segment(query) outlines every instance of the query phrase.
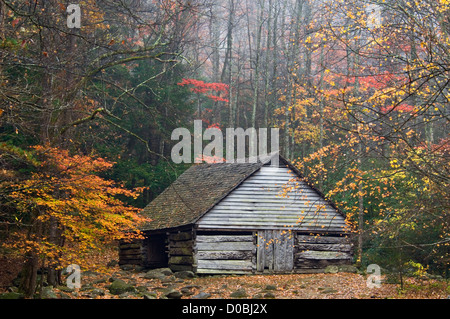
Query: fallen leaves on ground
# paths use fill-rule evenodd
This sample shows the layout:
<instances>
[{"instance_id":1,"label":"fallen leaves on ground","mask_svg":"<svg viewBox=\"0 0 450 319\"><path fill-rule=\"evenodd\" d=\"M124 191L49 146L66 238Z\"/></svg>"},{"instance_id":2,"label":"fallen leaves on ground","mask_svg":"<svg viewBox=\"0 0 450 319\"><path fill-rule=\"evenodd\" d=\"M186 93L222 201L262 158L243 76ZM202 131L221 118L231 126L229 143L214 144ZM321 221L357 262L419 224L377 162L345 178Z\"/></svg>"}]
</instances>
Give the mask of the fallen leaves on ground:
<instances>
[{"instance_id":1,"label":"fallen leaves on ground","mask_svg":"<svg viewBox=\"0 0 450 319\"><path fill-rule=\"evenodd\" d=\"M240 276L210 276L187 279L180 279L170 276L164 280L144 278L145 273L118 270L110 276L102 274L97 275L93 274L82 276L83 286L72 298L78 298L83 299L92 298L89 292L93 288L104 289L106 295L94 297L98 299L117 299L121 298L136 299L143 299L142 294L132 294L119 296L110 294L107 288L111 283L109 278L120 279L136 287L140 287L143 291L156 293L157 297L161 298L167 289L179 290L186 287L190 291L189 295L183 295L182 299L188 299L202 292L210 294L210 299L228 299L232 293L238 290L245 291L247 298L306 299L367 299L372 298L433 299L448 298L447 283L443 281L430 280L424 281L412 278L405 279L404 290L399 290L399 285L382 283L381 288L368 289L366 283L366 277L362 275L349 273L325 274L260 275Z\"/></svg>"}]
</instances>

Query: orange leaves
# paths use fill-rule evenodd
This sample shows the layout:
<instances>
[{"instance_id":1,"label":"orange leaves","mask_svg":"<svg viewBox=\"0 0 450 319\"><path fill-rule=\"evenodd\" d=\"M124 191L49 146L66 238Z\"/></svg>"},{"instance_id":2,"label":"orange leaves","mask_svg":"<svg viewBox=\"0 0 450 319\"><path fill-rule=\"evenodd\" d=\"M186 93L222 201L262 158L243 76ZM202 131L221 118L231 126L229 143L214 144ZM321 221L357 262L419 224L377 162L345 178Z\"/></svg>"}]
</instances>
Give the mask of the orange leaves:
<instances>
[{"instance_id":1,"label":"orange leaves","mask_svg":"<svg viewBox=\"0 0 450 319\"><path fill-rule=\"evenodd\" d=\"M70 155L68 151L46 146L36 146L35 150L36 156L42 160L37 167L37 171L31 174L30 178L19 183L1 184L9 187L13 190L9 196L16 204L17 209L31 218L31 223L36 232L32 234L23 240L14 240L13 245L24 253L31 252L40 256L70 263L69 256L78 254L70 252L74 248L79 254L98 247L99 243L104 243L123 238L127 231L136 231L139 224L145 222L145 218L138 216L136 208L127 206L116 195L133 197L139 194L134 191L125 189L121 185L117 185L112 181L103 178L97 175L111 168L114 164L103 159L92 156L78 155ZM53 240L45 235L51 225L56 225L68 246L57 245Z\"/></svg>"}]
</instances>

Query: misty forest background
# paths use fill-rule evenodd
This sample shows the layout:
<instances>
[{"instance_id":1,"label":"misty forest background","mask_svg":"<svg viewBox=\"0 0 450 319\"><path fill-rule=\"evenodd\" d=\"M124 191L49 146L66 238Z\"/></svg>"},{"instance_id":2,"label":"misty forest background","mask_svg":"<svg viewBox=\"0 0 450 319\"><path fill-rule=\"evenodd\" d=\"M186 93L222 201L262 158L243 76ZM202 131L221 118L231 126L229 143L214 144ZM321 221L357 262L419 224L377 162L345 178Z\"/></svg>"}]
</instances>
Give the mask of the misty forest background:
<instances>
[{"instance_id":1,"label":"misty forest background","mask_svg":"<svg viewBox=\"0 0 450 319\"><path fill-rule=\"evenodd\" d=\"M201 0L70 0L0 0L0 231L2 255L25 257L23 286L30 296L36 287L37 268L48 267L49 283L58 282L61 268L73 263L96 267L86 256L93 249L101 250L104 244L125 237L125 230L136 229L142 220L138 212L177 178L188 166L171 163L171 133L175 128L186 127L192 132L195 118L203 120L203 127L280 128L281 154L291 161L346 214L355 235L355 263L364 266L374 262L393 272L433 273L448 277L450 257L450 91L450 5L448 0L376 1L342 0L229 0L223 1ZM68 4L79 4L81 9L81 28L67 28Z\"/></svg>"}]
</instances>

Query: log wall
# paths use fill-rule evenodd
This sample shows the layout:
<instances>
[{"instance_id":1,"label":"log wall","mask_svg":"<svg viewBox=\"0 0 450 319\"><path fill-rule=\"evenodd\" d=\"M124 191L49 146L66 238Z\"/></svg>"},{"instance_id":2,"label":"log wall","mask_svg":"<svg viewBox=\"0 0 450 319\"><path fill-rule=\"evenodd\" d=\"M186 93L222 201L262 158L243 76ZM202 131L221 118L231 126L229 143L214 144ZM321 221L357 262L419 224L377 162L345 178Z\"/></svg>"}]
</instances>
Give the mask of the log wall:
<instances>
[{"instance_id":1,"label":"log wall","mask_svg":"<svg viewBox=\"0 0 450 319\"><path fill-rule=\"evenodd\" d=\"M194 259L195 261L195 269L198 274L250 274L255 271L256 259L256 252L255 237L252 235L235 234L237 235L198 235L196 238Z\"/></svg>"},{"instance_id":2,"label":"log wall","mask_svg":"<svg viewBox=\"0 0 450 319\"><path fill-rule=\"evenodd\" d=\"M194 258L193 254L194 250L194 235L192 230L174 233L168 234L168 266L174 271L182 271L186 270L193 271L194 269Z\"/></svg>"},{"instance_id":3,"label":"log wall","mask_svg":"<svg viewBox=\"0 0 450 319\"><path fill-rule=\"evenodd\" d=\"M318 236L287 232L282 236L279 231L266 230L247 234L239 233L233 234L210 233L195 236L193 230L167 234L168 238L166 250L168 254L168 266L174 271L190 270L200 274L246 274L267 272L284 273L296 272L300 273L309 272L322 272L328 265L338 265L351 264L353 260L353 247L349 238L341 236ZM150 237L144 240L119 243L119 265L130 264L154 268L154 257L148 255Z\"/></svg>"},{"instance_id":4,"label":"log wall","mask_svg":"<svg viewBox=\"0 0 450 319\"><path fill-rule=\"evenodd\" d=\"M146 250L144 246L144 240L138 240L133 242L119 241L119 265L123 265L127 264L134 265L144 266L147 258L146 254Z\"/></svg>"},{"instance_id":5,"label":"log wall","mask_svg":"<svg viewBox=\"0 0 450 319\"><path fill-rule=\"evenodd\" d=\"M294 255L294 268L300 272L319 272L330 265L338 265L351 264L353 260L352 253L352 245L349 238L336 236L310 236L298 234L295 236Z\"/></svg>"}]
</instances>

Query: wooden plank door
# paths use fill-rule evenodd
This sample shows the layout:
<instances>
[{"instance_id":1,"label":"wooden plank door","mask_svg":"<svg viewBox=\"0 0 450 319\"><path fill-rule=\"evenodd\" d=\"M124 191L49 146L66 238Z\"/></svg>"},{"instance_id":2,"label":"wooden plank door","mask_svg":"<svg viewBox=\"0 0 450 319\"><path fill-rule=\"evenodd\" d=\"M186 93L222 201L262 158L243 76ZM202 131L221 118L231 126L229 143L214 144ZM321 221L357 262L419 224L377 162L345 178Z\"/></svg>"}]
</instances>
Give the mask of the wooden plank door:
<instances>
[{"instance_id":1,"label":"wooden plank door","mask_svg":"<svg viewBox=\"0 0 450 319\"><path fill-rule=\"evenodd\" d=\"M270 272L284 273L292 271L294 262L293 249L294 241L292 233L284 230L266 230L258 232L257 266L257 271L262 272L267 269Z\"/></svg>"}]
</instances>

